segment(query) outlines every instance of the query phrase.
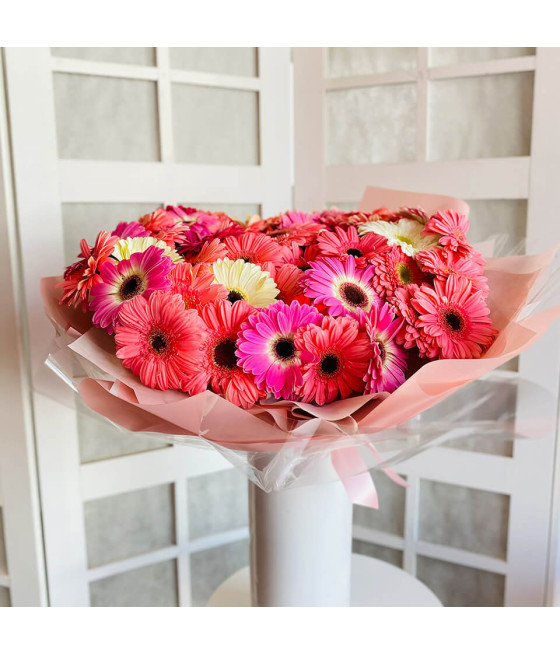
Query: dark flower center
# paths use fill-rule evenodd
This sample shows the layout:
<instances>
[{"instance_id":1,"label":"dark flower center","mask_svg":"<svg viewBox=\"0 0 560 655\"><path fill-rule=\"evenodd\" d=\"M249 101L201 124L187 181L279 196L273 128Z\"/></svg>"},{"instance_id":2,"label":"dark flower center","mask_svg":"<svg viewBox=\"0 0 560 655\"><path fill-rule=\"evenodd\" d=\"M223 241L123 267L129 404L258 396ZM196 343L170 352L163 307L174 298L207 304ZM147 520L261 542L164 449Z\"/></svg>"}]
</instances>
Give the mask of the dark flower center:
<instances>
[{"instance_id":1,"label":"dark flower center","mask_svg":"<svg viewBox=\"0 0 560 655\"><path fill-rule=\"evenodd\" d=\"M144 288L144 284L142 278L137 275L132 275L125 279L120 288L119 293L120 296L123 301L129 300L143 292Z\"/></svg>"},{"instance_id":2,"label":"dark flower center","mask_svg":"<svg viewBox=\"0 0 560 655\"><path fill-rule=\"evenodd\" d=\"M359 249L355 248L350 248L346 251L348 255L351 255L355 257L361 257L364 255L363 254Z\"/></svg>"},{"instance_id":3,"label":"dark flower center","mask_svg":"<svg viewBox=\"0 0 560 655\"><path fill-rule=\"evenodd\" d=\"M463 318L457 312L449 311L444 314L444 318L446 323L451 330L456 332L461 330L463 328L464 324Z\"/></svg>"},{"instance_id":4,"label":"dark flower center","mask_svg":"<svg viewBox=\"0 0 560 655\"><path fill-rule=\"evenodd\" d=\"M232 304L238 301L243 300L244 300L244 296L239 292L234 290L230 290L228 294L228 299Z\"/></svg>"},{"instance_id":5,"label":"dark flower center","mask_svg":"<svg viewBox=\"0 0 560 655\"><path fill-rule=\"evenodd\" d=\"M289 360L294 356L295 352L295 348L294 344L292 340L286 338L282 338L277 341L274 347L275 354L282 360Z\"/></svg>"},{"instance_id":6,"label":"dark flower center","mask_svg":"<svg viewBox=\"0 0 560 655\"><path fill-rule=\"evenodd\" d=\"M346 303L355 307L362 307L368 304L368 299L364 291L358 286L354 284L350 283L345 283L341 288L341 295L343 299Z\"/></svg>"},{"instance_id":7,"label":"dark flower center","mask_svg":"<svg viewBox=\"0 0 560 655\"><path fill-rule=\"evenodd\" d=\"M219 343L215 346L213 356L215 364L220 367L228 369L234 369L237 365L237 358L235 354L236 348L236 342L232 339L228 339Z\"/></svg>"},{"instance_id":8,"label":"dark flower center","mask_svg":"<svg viewBox=\"0 0 560 655\"><path fill-rule=\"evenodd\" d=\"M149 344L152 351L159 355L163 355L164 353L168 351L170 345L170 341L166 334L159 332L154 332L149 338Z\"/></svg>"},{"instance_id":9,"label":"dark flower center","mask_svg":"<svg viewBox=\"0 0 560 655\"><path fill-rule=\"evenodd\" d=\"M386 356L386 351L384 346L382 342L380 341L376 341L379 352L379 355L382 361L384 361Z\"/></svg>"},{"instance_id":10,"label":"dark flower center","mask_svg":"<svg viewBox=\"0 0 560 655\"><path fill-rule=\"evenodd\" d=\"M340 367L340 360L336 355L332 354L328 354L321 360L320 365L320 370L324 375L331 376L337 373Z\"/></svg>"}]
</instances>

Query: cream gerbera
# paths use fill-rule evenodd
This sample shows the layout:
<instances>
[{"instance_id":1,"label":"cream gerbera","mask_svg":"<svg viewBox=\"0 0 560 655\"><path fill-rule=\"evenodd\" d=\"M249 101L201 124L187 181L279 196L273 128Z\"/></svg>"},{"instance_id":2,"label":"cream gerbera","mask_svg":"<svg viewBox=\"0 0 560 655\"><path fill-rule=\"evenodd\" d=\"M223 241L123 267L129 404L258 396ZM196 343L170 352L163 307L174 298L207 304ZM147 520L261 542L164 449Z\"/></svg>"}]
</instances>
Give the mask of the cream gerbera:
<instances>
[{"instance_id":1,"label":"cream gerbera","mask_svg":"<svg viewBox=\"0 0 560 655\"><path fill-rule=\"evenodd\" d=\"M434 247L438 244L439 236L430 234L427 235L423 234L425 227L423 224L415 220L407 219L403 218L395 222L379 221L372 221L361 224L358 228L361 235L371 232L381 235L387 239L388 245L400 247L403 252L410 257L414 257L416 253L422 250L428 250Z\"/></svg>"},{"instance_id":2,"label":"cream gerbera","mask_svg":"<svg viewBox=\"0 0 560 655\"><path fill-rule=\"evenodd\" d=\"M164 251L165 255L171 258L174 263L178 263L183 261L182 257L172 248L164 242L153 237L127 237L129 238L119 240L116 244L113 251L112 256L119 261L129 259L132 254L145 252L151 246L156 246Z\"/></svg>"},{"instance_id":3,"label":"cream gerbera","mask_svg":"<svg viewBox=\"0 0 560 655\"><path fill-rule=\"evenodd\" d=\"M254 307L259 308L264 308L275 302L279 292L276 284L267 271L263 271L258 265L246 262L242 259L232 260L225 258L212 263L212 268L214 275L214 283L223 285L228 291L228 300L233 303L240 300L244 300Z\"/></svg>"}]
</instances>

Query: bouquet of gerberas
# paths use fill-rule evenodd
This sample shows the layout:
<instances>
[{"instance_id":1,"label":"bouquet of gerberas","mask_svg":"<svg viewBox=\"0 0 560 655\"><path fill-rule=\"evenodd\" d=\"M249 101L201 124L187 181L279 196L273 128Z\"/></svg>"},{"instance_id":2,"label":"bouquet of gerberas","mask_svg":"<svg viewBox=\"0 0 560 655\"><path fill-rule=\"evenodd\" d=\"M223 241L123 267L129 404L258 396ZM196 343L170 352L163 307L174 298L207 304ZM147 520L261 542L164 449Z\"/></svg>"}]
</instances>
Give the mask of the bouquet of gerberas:
<instances>
[{"instance_id":1,"label":"bouquet of gerberas","mask_svg":"<svg viewBox=\"0 0 560 655\"><path fill-rule=\"evenodd\" d=\"M212 444L265 490L278 489L312 478L313 461L329 456L354 501L376 505L369 469L355 446L368 446L380 468L385 466L379 452L390 453L391 461L403 458L451 434L534 435L542 432L543 416L553 420L553 410L537 410L544 391L533 387L535 420L524 429L511 406L503 406L503 377L495 384L480 378L530 347L559 314L557 286L550 271L556 249L538 255L494 258L488 243L484 244L486 260L468 241L468 206L452 198L368 188L360 211L287 212L266 220L254 215L242 223L224 214L183 207L167 207L99 234L92 247L82 240L80 259L66 269L63 278L45 278L42 283L46 311L58 332L46 363L77 391L87 406L124 429L157 435L169 441ZM550 291L555 305L536 313ZM521 380L505 380L510 393ZM467 385L450 403L442 402Z\"/></svg>"},{"instance_id":2,"label":"bouquet of gerberas","mask_svg":"<svg viewBox=\"0 0 560 655\"><path fill-rule=\"evenodd\" d=\"M264 220L253 216L244 225L224 214L183 207L166 207L128 223L120 223L113 232L100 232L93 247L82 240L80 259L65 270L60 303L89 309L94 325L114 335L117 357L149 388L180 390L192 396L209 389L246 410L265 397L322 405L351 396L395 391L422 364L435 359L479 358L492 343L498 330L492 325L486 300L489 287L484 273L485 259L468 243L468 217L450 209L428 216L420 208L346 213L335 210L311 213L289 212Z\"/></svg>"}]
</instances>

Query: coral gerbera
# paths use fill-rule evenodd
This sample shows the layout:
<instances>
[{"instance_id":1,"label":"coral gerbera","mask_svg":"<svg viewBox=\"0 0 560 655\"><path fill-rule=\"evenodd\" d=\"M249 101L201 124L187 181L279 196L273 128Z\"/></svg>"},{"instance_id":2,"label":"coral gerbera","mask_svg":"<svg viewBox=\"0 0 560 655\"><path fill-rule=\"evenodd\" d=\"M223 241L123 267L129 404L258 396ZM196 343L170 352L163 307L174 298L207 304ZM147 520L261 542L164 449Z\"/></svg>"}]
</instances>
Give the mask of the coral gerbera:
<instances>
[{"instance_id":1,"label":"coral gerbera","mask_svg":"<svg viewBox=\"0 0 560 655\"><path fill-rule=\"evenodd\" d=\"M116 242L112 255L113 258L119 261L125 259L129 259L132 254L144 252L152 246L156 246L162 250L165 255L171 258L174 263L178 263L183 261L180 255L172 248L163 241L153 237L127 237Z\"/></svg>"},{"instance_id":2,"label":"coral gerbera","mask_svg":"<svg viewBox=\"0 0 560 655\"><path fill-rule=\"evenodd\" d=\"M322 257L335 257L339 259L344 260L351 256L355 258L357 266L361 268L366 266L373 256L382 252L388 248L386 239L379 235L372 233L366 234L361 239L355 226L349 226L346 230L339 226L335 226L333 231L324 231L318 236L317 243L317 247Z\"/></svg>"},{"instance_id":3,"label":"coral gerbera","mask_svg":"<svg viewBox=\"0 0 560 655\"><path fill-rule=\"evenodd\" d=\"M242 325L256 310L244 300L232 304L227 301L219 301L205 306L200 310L200 315L206 327L206 336L201 341L201 349L202 359L197 370L189 374L183 388L191 394L199 393L205 390L209 385L214 392L224 394L227 400L243 408L249 408L260 398L267 394L257 388L253 374L243 370L239 364L236 344Z\"/></svg>"},{"instance_id":4,"label":"coral gerbera","mask_svg":"<svg viewBox=\"0 0 560 655\"><path fill-rule=\"evenodd\" d=\"M400 287L405 287L409 285L419 285L427 280L428 276L421 270L415 260L406 254L400 248L392 247L389 250L374 258L375 270L373 277L373 285L376 292L380 297L390 299L394 294L396 289Z\"/></svg>"},{"instance_id":5,"label":"coral gerbera","mask_svg":"<svg viewBox=\"0 0 560 655\"><path fill-rule=\"evenodd\" d=\"M445 248L434 248L434 249L418 253L416 260L424 270L438 277L444 279L450 275L454 275L465 278L471 281L475 289L481 291L485 297L488 295L489 289L487 279L483 274L485 264L485 260L480 256L476 258L468 255L464 256L458 252Z\"/></svg>"},{"instance_id":6,"label":"coral gerbera","mask_svg":"<svg viewBox=\"0 0 560 655\"><path fill-rule=\"evenodd\" d=\"M365 386L364 381L372 354L372 348L367 336L360 326L358 321L348 316L338 317L324 316L320 325L311 324L300 330L296 336L295 346L301 352L303 383L300 391L303 402L314 402L320 405L334 401L337 397L346 398L354 392L363 393Z\"/></svg>"},{"instance_id":7,"label":"coral gerbera","mask_svg":"<svg viewBox=\"0 0 560 655\"><path fill-rule=\"evenodd\" d=\"M401 346L397 345L396 338L402 327L403 320L395 317L390 305L384 304L374 305L369 313L364 318L365 329L372 345L372 358L365 377L367 393L392 392L405 382L406 358L406 352Z\"/></svg>"},{"instance_id":8,"label":"coral gerbera","mask_svg":"<svg viewBox=\"0 0 560 655\"><path fill-rule=\"evenodd\" d=\"M215 283L223 285L228 291L228 300L233 303L242 300L247 301L251 306L260 308L266 307L274 302L278 294L278 289L274 281L268 272L263 270L258 266L240 259L233 261L227 258L212 263Z\"/></svg>"},{"instance_id":9,"label":"coral gerbera","mask_svg":"<svg viewBox=\"0 0 560 655\"><path fill-rule=\"evenodd\" d=\"M306 296L313 299L315 304L322 303L327 307L329 313L335 316L347 313L356 313L361 310L367 313L373 304L379 300L371 285L374 267L370 266L357 270L354 258L350 257L345 262L332 258L326 258L310 263L311 268L304 273L303 282Z\"/></svg>"},{"instance_id":10,"label":"coral gerbera","mask_svg":"<svg viewBox=\"0 0 560 655\"><path fill-rule=\"evenodd\" d=\"M417 252L434 247L438 244L439 237L431 234L427 234L424 230L425 226L421 223L415 220L403 218L394 222L390 222L377 220L360 224L358 229L361 235L369 232L373 232L386 238L390 246L398 246L403 252L411 257L415 256Z\"/></svg>"},{"instance_id":11,"label":"coral gerbera","mask_svg":"<svg viewBox=\"0 0 560 655\"><path fill-rule=\"evenodd\" d=\"M238 342L237 356L243 369L255 375L256 384L260 389L273 393L276 398L295 399L295 391L302 385L301 361L299 352L295 345L295 339L298 329L311 324L318 324L322 318L318 311L313 307L293 301L289 306L282 302L278 302L249 317L247 322L243 326Z\"/></svg>"},{"instance_id":12,"label":"coral gerbera","mask_svg":"<svg viewBox=\"0 0 560 655\"><path fill-rule=\"evenodd\" d=\"M301 285L301 279L304 273L294 264L286 263L277 270L274 277L276 284L279 290L278 299L288 304L293 300L300 299L303 293L303 289Z\"/></svg>"},{"instance_id":13,"label":"coral gerbera","mask_svg":"<svg viewBox=\"0 0 560 655\"><path fill-rule=\"evenodd\" d=\"M469 221L467 216L452 210L446 210L439 212L430 218L425 227L423 234L432 237L436 235L441 245L461 254L467 254L472 250L472 246L468 244L466 235L469 229Z\"/></svg>"},{"instance_id":14,"label":"coral gerbera","mask_svg":"<svg viewBox=\"0 0 560 655\"><path fill-rule=\"evenodd\" d=\"M186 374L199 369L201 354L199 344L205 333L205 327L195 310L185 310L183 301L180 295L166 292L155 292L150 297L136 296L121 309L115 332L115 339L117 347L117 357L123 360L123 365L139 376L142 383L148 387L162 389L182 389Z\"/></svg>"},{"instance_id":15,"label":"coral gerbera","mask_svg":"<svg viewBox=\"0 0 560 655\"><path fill-rule=\"evenodd\" d=\"M486 347L490 346L497 332L489 317L489 309L481 292L475 290L468 279L451 276L444 281L437 278L434 282L434 288L424 285L416 290L411 300L413 306L419 314L415 327L436 347L442 358L479 358Z\"/></svg>"},{"instance_id":16,"label":"coral gerbera","mask_svg":"<svg viewBox=\"0 0 560 655\"><path fill-rule=\"evenodd\" d=\"M170 283L167 276L173 265L171 259L163 254L162 250L156 246L150 246L145 252L133 253L129 258L116 263L108 261L103 264L100 269L101 282L92 289L90 300L90 308L93 313L93 323L97 326L105 329L111 334L114 329L122 305L141 295L148 296L155 291L169 289Z\"/></svg>"},{"instance_id":17,"label":"coral gerbera","mask_svg":"<svg viewBox=\"0 0 560 655\"><path fill-rule=\"evenodd\" d=\"M228 236L223 241L226 251L226 257L232 260L240 259L257 265L271 274L290 257L290 252L286 247L281 245L274 239L266 235L253 232L246 232L238 236Z\"/></svg>"},{"instance_id":18,"label":"coral gerbera","mask_svg":"<svg viewBox=\"0 0 560 655\"><path fill-rule=\"evenodd\" d=\"M228 291L220 284L213 284L214 276L209 267L199 264L193 266L187 263L176 265L169 275L171 285L170 292L177 293L183 298L185 304L185 308L198 310L204 305L214 301L227 299Z\"/></svg>"}]
</instances>

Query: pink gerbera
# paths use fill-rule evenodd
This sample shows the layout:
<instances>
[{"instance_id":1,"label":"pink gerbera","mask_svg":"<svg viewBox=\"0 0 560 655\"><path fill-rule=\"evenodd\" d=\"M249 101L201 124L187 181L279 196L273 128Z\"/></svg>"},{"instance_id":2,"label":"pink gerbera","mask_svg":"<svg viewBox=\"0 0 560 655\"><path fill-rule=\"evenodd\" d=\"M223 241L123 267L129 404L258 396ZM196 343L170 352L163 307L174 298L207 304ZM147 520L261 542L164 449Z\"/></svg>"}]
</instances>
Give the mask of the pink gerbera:
<instances>
[{"instance_id":1,"label":"pink gerbera","mask_svg":"<svg viewBox=\"0 0 560 655\"><path fill-rule=\"evenodd\" d=\"M417 254L416 259L422 268L441 279L444 279L451 275L467 279L472 282L474 288L482 292L485 298L488 294L489 289L486 277L482 274L486 262L482 257L476 258L469 256L463 256L457 252L444 248L434 248L422 251Z\"/></svg>"},{"instance_id":2,"label":"pink gerbera","mask_svg":"<svg viewBox=\"0 0 560 655\"><path fill-rule=\"evenodd\" d=\"M451 276L444 281L436 278L433 288L425 284L415 292L411 302L419 315L415 326L430 340L438 350L441 357L463 359L480 357L482 353L492 342L497 332L489 317L489 309L484 300L482 293L473 289L472 283L468 279Z\"/></svg>"},{"instance_id":3,"label":"pink gerbera","mask_svg":"<svg viewBox=\"0 0 560 655\"><path fill-rule=\"evenodd\" d=\"M401 346L397 345L396 338L403 324L403 320L395 317L390 305L384 303L379 305L374 305L369 313L363 319L368 336L372 345L372 357L365 377L366 385L366 393L391 392L405 382L406 352Z\"/></svg>"},{"instance_id":4,"label":"pink gerbera","mask_svg":"<svg viewBox=\"0 0 560 655\"><path fill-rule=\"evenodd\" d=\"M169 279L171 284L170 291L181 295L185 304L185 308L198 310L204 305L214 301L226 299L228 294L227 289L221 284L214 284L214 275L210 268L199 264L193 266L190 264L186 263L176 265L169 275Z\"/></svg>"},{"instance_id":5,"label":"pink gerbera","mask_svg":"<svg viewBox=\"0 0 560 655\"><path fill-rule=\"evenodd\" d=\"M303 363L303 381L301 392L303 402L314 402L320 405L334 401L337 397L346 398L354 392L363 393L365 386L364 381L372 354L372 348L367 336L355 319L346 316L338 318L324 316L320 325L311 324L300 330L296 336L295 343Z\"/></svg>"},{"instance_id":6,"label":"pink gerbera","mask_svg":"<svg viewBox=\"0 0 560 655\"><path fill-rule=\"evenodd\" d=\"M86 310L88 297L91 291L101 280L99 269L104 262L108 261L119 238L118 236L112 235L105 231L101 231L98 235L94 246L90 247L84 238L80 241L81 259L66 269L63 282L58 285L63 288L63 293L59 303L76 307L80 304L84 312Z\"/></svg>"},{"instance_id":7,"label":"pink gerbera","mask_svg":"<svg viewBox=\"0 0 560 655\"><path fill-rule=\"evenodd\" d=\"M226 250L226 257L232 260L241 259L259 266L273 275L277 267L281 266L290 255L290 251L284 247L280 245L272 238L263 234L251 232L246 232L238 236L229 236L223 240L223 244Z\"/></svg>"},{"instance_id":8,"label":"pink gerbera","mask_svg":"<svg viewBox=\"0 0 560 655\"><path fill-rule=\"evenodd\" d=\"M310 263L311 268L304 273L303 282L305 290L305 295L312 299L315 304L323 303L327 308L329 313L335 316L348 313L356 313L361 310L367 313L378 299L371 285L371 281L374 271L373 265L357 270L354 258L350 257L345 262L332 258L326 258Z\"/></svg>"},{"instance_id":9,"label":"pink gerbera","mask_svg":"<svg viewBox=\"0 0 560 655\"><path fill-rule=\"evenodd\" d=\"M151 388L157 388L162 390L182 388L186 375L198 369L201 356L199 344L205 333L205 326L194 310L185 310L183 301L180 295L166 292L155 292L148 299L144 296L136 296L122 307L115 331L115 340L117 347L117 357L123 360L123 365L139 376L142 383Z\"/></svg>"},{"instance_id":10,"label":"pink gerbera","mask_svg":"<svg viewBox=\"0 0 560 655\"><path fill-rule=\"evenodd\" d=\"M255 380L259 389L273 393L276 398L295 399L295 390L302 385L302 379L300 353L294 344L297 330L310 324L319 324L323 318L315 308L307 305L301 305L295 300L289 306L282 302L278 302L256 314L251 315L243 326L237 345L237 353L239 363L244 370L255 375Z\"/></svg>"},{"instance_id":11,"label":"pink gerbera","mask_svg":"<svg viewBox=\"0 0 560 655\"><path fill-rule=\"evenodd\" d=\"M392 247L374 258L375 270L373 277L373 286L377 294L382 298L391 299L397 288L404 287L411 285L418 285L427 280L428 276L421 270L413 258L404 253L400 247Z\"/></svg>"},{"instance_id":12,"label":"pink gerbera","mask_svg":"<svg viewBox=\"0 0 560 655\"><path fill-rule=\"evenodd\" d=\"M112 233L112 234L117 236L121 239L150 236L152 234L141 225L141 224L136 221L130 222L120 222Z\"/></svg>"},{"instance_id":13,"label":"pink gerbera","mask_svg":"<svg viewBox=\"0 0 560 655\"><path fill-rule=\"evenodd\" d=\"M335 226L333 231L324 231L318 236L317 243L317 247L321 255L325 257L335 257L344 261L349 257L354 257L359 268L365 267L373 256L381 253L388 249L386 238L374 233L369 233L360 238L357 229L353 226L348 226L347 230L339 226Z\"/></svg>"},{"instance_id":14,"label":"pink gerbera","mask_svg":"<svg viewBox=\"0 0 560 655\"><path fill-rule=\"evenodd\" d=\"M301 280L303 273L296 265L288 263L281 266L274 275L274 280L279 290L278 299L288 304L293 300L298 299L303 295L303 289L301 285Z\"/></svg>"},{"instance_id":15,"label":"pink gerbera","mask_svg":"<svg viewBox=\"0 0 560 655\"><path fill-rule=\"evenodd\" d=\"M209 385L215 393L222 393L231 402L246 409L250 407L261 397L265 397L265 393L257 388L253 374L243 370L238 361L236 344L242 325L256 310L245 301L238 301L233 304L226 300L206 305L200 310L200 315L206 326L207 336L201 339L202 360L198 369L189 375L183 388L191 394L195 394L205 390Z\"/></svg>"},{"instance_id":16,"label":"pink gerbera","mask_svg":"<svg viewBox=\"0 0 560 655\"><path fill-rule=\"evenodd\" d=\"M93 320L94 324L107 330L110 335L113 331L122 305L130 301L137 296L144 295L148 296L155 291L169 289L170 285L168 275L173 265L171 258L164 255L164 251L156 246L150 246L146 251L132 254L129 259L118 262L105 262L100 269L101 283L97 284L92 291L90 301L90 308L93 312Z\"/></svg>"},{"instance_id":17,"label":"pink gerbera","mask_svg":"<svg viewBox=\"0 0 560 655\"><path fill-rule=\"evenodd\" d=\"M469 229L469 222L467 216L452 210L445 210L439 212L430 218L426 224L423 235L434 234L441 235L439 242L442 246L458 252L463 255L468 254L472 249L467 240L467 233Z\"/></svg>"}]
</instances>

